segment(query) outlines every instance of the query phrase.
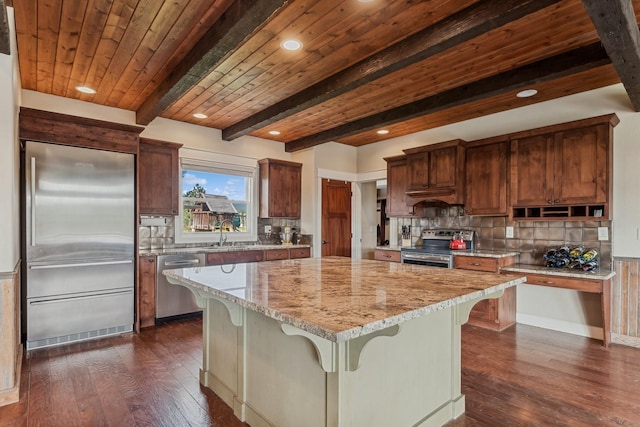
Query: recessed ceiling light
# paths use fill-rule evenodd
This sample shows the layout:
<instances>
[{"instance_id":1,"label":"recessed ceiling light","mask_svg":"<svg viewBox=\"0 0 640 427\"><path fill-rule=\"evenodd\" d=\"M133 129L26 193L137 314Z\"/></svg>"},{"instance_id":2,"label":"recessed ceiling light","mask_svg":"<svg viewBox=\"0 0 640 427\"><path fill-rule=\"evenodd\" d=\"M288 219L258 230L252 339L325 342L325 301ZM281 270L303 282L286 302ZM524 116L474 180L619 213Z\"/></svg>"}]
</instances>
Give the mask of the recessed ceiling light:
<instances>
[{"instance_id":1,"label":"recessed ceiling light","mask_svg":"<svg viewBox=\"0 0 640 427\"><path fill-rule=\"evenodd\" d=\"M202 113L197 113L193 114L193 117L200 119L204 119L208 117L208 116Z\"/></svg>"},{"instance_id":2,"label":"recessed ceiling light","mask_svg":"<svg viewBox=\"0 0 640 427\"><path fill-rule=\"evenodd\" d=\"M298 40L294 39L288 39L281 42L281 47L284 49L292 51L298 50L302 48L302 44L303 43Z\"/></svg>"},{"instance_id":3,"label":"recessed ceiling light","mask_svg":"<svg viewBox=\"0 0 640 427\"><path fill-rule=\"evenodd\" d=\"M517 93L516 96L520 98L524 98L533 96L537 94L538 92L537 90L533 89L527 89L529 90L524 90Z\"/></svg>"},{"instance_id":4,"label":"recessed ceiling light","mask_svg":"<svg viewBox=\"0 0 640 427\"><path fill-rule=\"evenodd\" d=\"M280 132L276 130L272 130L268 132L270 135L280 135Z\"/></svg>"},{"instance_id":5,"label":"recessed ceiling light","mask_svg":"<svg viewBox=\"0 0 640 427\"><path fill-rule=\"evenodd\" d=\"M77 86L75 89L80 92L87 94L96 94L96 90L93 89L87 86Z\"/></svg>"},{"instance_id":6,"label":"recessed ceiling light","mask_svg":"<svg viewBox=\"0 0 640 427\"><path fill-rule=\"evenodd\" d=\"M389 133L389 130L383 129L377 131L377 134L381 135L385 135Z\"/></svg>"}]
</instances>

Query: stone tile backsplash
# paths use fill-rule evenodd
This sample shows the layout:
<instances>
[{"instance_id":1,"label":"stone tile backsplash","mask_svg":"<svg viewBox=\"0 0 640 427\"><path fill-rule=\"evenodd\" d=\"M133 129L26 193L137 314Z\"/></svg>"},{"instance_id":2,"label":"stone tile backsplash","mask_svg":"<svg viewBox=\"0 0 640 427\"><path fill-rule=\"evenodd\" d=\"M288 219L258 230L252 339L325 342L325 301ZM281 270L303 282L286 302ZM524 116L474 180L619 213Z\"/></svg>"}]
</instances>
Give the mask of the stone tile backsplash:
<instances>
[{"instance_id":1,"label":"stone tile backsplash","mask_svg":"<svg viewBox=\"0 0 640 427\"><path fill-rule=\"evenodd\" d=\"M170 248L175 247L202 246L202 243L192 244L175 244L175 217L171 216L161 217L165 219L165 226L139 226L139 249L144 250L153 249ZM258 221L258 242L264 244L280 244L280 233L285 226L289 226L298 233L300 229L300 219L259 218ZM308 235L298 234L298 243L303 244L311 244L312 240L312 235ZM272 234L268 237L264 232L264 225L272 225ZM151 218L147 216L141 216L141 218ZM249 244L257 242L244 242ZM213 244L215 239L211 239Z\"/></svg>"},{"instance_id":2,"label":"stone tile backsplash","mask_svg":"<svg viewBox=\"0 0 640 427\"><path fill-rule=\"evenodd\" d=\"M612 263L611 240L603 241L598 240L598 227L607 227L609 236L611 236L611 221L512 221L505 217L488 217L466 216L462 215L462 211L457 205L446 208L427 208L426 218L398 218L398 239L400 239L400 231L402 226L411 225L412 244L421 245L421 230L427 228L450 228L471 229L476 232L476 248L488 250L511 250L520 252L519 263L544 265L543 256L548 248L566 245L571 246L582 245L585 249L594 248L599 252L600 268L605 269L611 269ZM514 238L506 238L506 226L514 227Z\"/></svg>"}]
</instances>

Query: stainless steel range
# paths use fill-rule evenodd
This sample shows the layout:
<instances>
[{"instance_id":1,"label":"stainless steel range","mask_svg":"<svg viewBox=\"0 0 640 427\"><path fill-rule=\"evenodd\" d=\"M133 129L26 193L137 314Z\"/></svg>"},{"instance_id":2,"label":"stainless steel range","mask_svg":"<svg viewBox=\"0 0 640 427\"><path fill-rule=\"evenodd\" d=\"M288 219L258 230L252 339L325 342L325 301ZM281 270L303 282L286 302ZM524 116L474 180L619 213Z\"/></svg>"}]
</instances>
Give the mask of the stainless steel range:
<instances>
[{"instance_id":1,"label":"stainless steel range","mask_svg":"<svg viewBox=\"0 0 640 427\"><path fill-rule=\"evenodd\" d=\"M474 249L475 245L474 232L471 230L447 229L429 229L422 232L422 246L408 247L401 249L401 262L405 263L423 265L444 268L453 268L453 255L451 254L457 250L450 249L451 243L454 239L458 238L462 239L467 250Z\"/></svg>"}]
</instances>

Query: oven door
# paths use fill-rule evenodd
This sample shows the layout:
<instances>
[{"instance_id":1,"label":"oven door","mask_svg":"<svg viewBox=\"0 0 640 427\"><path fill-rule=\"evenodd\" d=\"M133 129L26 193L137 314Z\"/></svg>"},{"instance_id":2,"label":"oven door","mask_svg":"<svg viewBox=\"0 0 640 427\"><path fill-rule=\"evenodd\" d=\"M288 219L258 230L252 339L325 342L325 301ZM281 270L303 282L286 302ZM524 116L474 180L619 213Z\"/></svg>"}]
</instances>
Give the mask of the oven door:
<instances>
[{"instance_id":1,"label":"oven door","mask_svg":"<svg viewBox=\"0 0 640 427\"><path fill-rule=\"evenodd\" d=\"M421 265L437 267L442 268L453 268L453 257L450 255L433 254L416 252L401 251L401 262L403 263Z\"/></svg>"}]
</instances>

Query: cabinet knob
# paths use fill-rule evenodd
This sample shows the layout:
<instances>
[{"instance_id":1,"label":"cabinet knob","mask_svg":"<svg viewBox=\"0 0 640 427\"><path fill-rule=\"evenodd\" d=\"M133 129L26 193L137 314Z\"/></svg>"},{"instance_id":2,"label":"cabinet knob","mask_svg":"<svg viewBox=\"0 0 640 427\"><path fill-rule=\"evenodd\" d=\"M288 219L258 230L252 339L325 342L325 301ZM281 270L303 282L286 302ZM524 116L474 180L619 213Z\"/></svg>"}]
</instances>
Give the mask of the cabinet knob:
<instances>
[{"instance_id":1,"label":"cabinet knob","mask_svg":"<svg viewBox=\"0 0 640 427\"><path fill-rule=\"evenodd\" d=\"M560 202L559 199L555 199L554 202L555 203L559 203Z\"/></svg>"},{"instance_id":2,"label":"cabinet knob","mask_svg":"<svg viewBox=\"0 0 640 427\"><path fill-rule=\"evenodd\" d=\"M548 200L547 203L549 204L553 204L553 200Z\"/></svg>"}]
</instances>

